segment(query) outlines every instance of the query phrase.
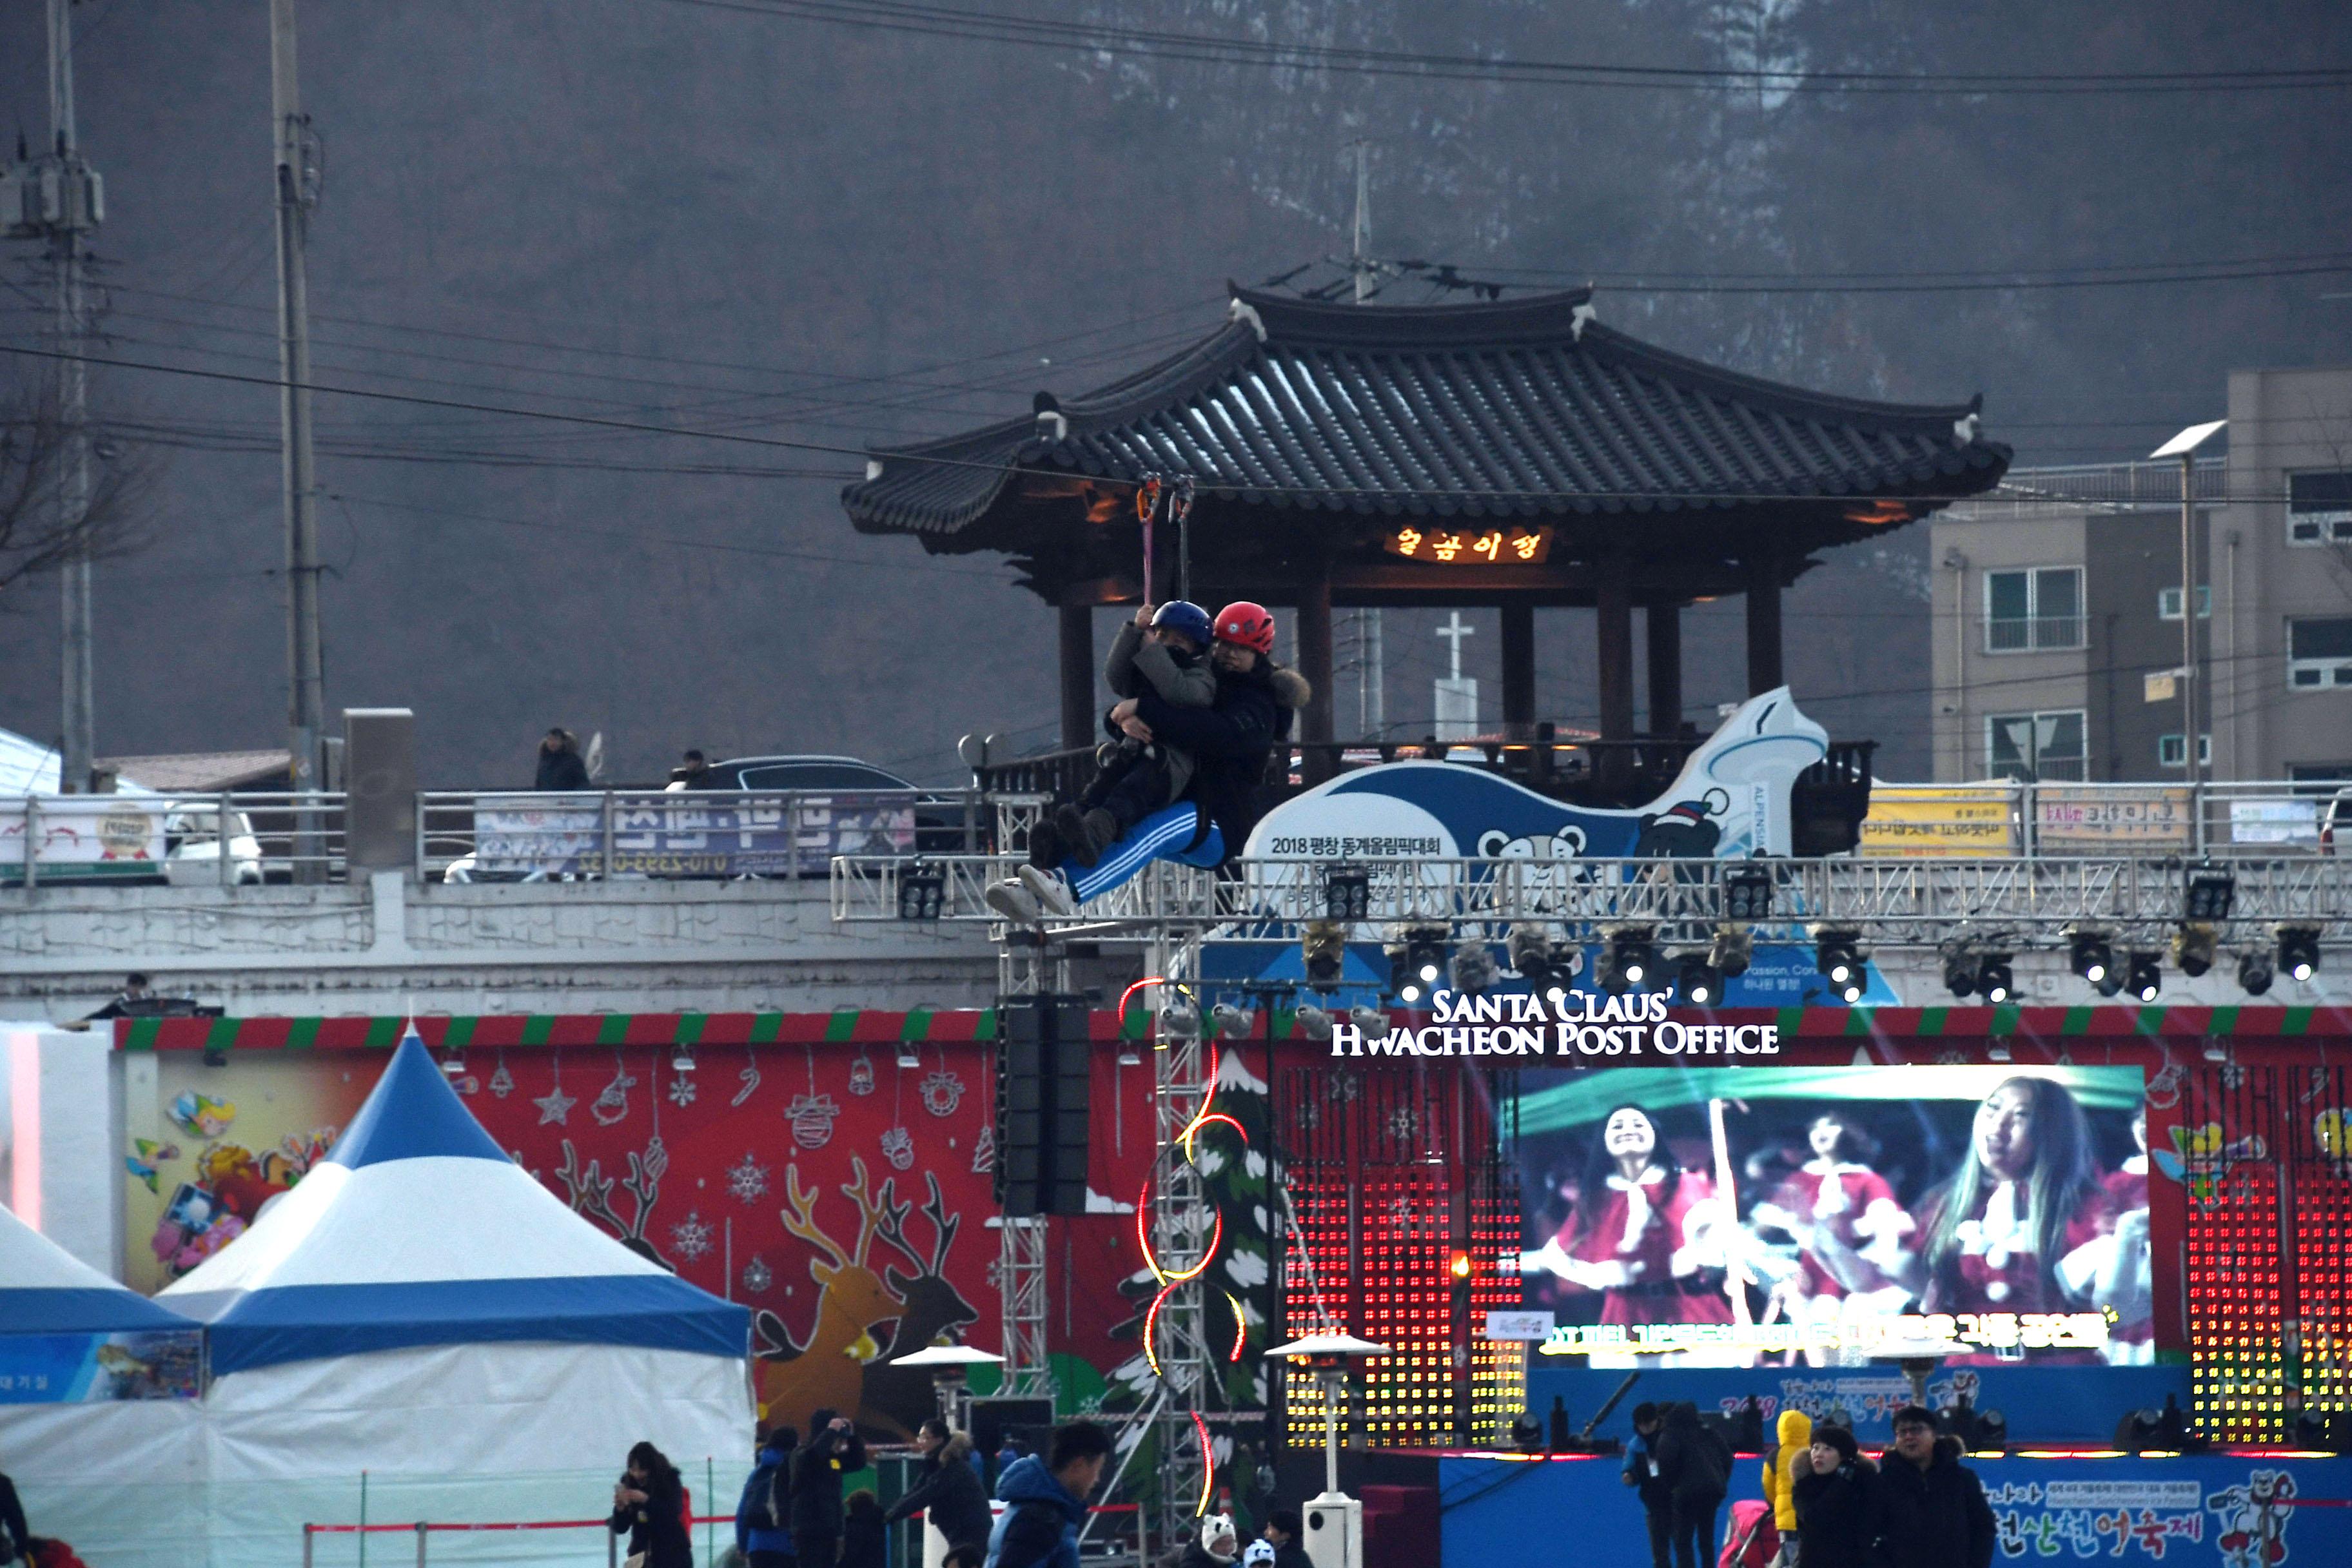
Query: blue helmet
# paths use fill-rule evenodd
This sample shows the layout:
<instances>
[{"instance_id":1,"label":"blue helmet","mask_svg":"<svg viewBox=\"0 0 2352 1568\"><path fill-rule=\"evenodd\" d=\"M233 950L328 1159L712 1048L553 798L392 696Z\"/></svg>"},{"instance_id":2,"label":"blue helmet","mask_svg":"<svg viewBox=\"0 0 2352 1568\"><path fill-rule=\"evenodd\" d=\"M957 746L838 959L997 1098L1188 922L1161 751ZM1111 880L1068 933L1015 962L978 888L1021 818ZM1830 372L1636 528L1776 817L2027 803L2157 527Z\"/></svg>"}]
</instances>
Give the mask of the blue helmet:
<instances>
[{"instance_id":1,"label":"blue helmet","mask_svg":"<svg viewBox=\"0 0 2352 1568\"><path fill-rule=\"evenodd\" d=\"M1200 606L1188 601L1175 600L1161 605L1155 614L1151 623L1154 627L1171 628L1186 636L1199 648L1207 648L1213 641L1213 629L1211 616Z\"/></svg>"}]
</instances>

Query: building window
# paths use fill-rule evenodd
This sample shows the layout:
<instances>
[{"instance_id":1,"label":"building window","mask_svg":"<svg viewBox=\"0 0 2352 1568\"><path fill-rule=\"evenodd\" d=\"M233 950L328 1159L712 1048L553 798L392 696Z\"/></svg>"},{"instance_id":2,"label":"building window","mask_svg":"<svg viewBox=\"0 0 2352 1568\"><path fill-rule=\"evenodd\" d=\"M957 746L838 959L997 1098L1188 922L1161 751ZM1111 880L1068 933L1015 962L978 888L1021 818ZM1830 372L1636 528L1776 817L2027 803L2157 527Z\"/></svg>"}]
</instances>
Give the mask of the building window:
<instances>
[{"instance_id":1,"label":"building window","mask_svg":"<svg viewBox=\"0 0 2352 1568\"><path fill-rule=\"evenodd\" d=\"M1994 776L2030 782L2082 782L2085 776L2085 713L2078 710L1989 716L1987 751L1990 768Z\"/></svg>"},{"instance_id":2,"label":"building window","mask_svg":"<svg viewBox=\"0 0 2352 1568\"><path fill-rule=\"evenodd\" d=\"M2181 618L2181 591L2178 586L2159 589L2158 612L2160 620L2176 621ZM2211 613L2211 590L2210 584L2199 586L2197 590L2198 616L2200 620L2210 619Z\"/></svg>"},{"instance_id":3,"label":"building window","mask_svg":"<svg viewBox=\"0 0 2352 1568\"><path fill-rule=\"evenodd\" d=\"M2288 530L2290 543L2300 545L2352 543L2352 471L2333 471L2289 475Z\"/></svg>"},{"instance_id":4,"label":"building window","mask_svg":"<svg viewBox=\"0 0 2352 1568\"><path fill-rule=\"evenodd\" d=\"M2291 690L2312 690L2352 686L2352 617L2292 618L2288 624L2288 682Z\"/></svg>"},{"instance_id":5,"label":"building window","mask_svg":"<svg viewBox=\"0 0 2352 1568\"><path fill-rule=\"evenodd\" d=\"M1985 577L1987 653L2081 648L2084 646L2083 570L2077 567L1987 572Z\"/></svg>"},{"instance_id":6,"label":"building window","mask_svg":"<svg viewBox=\"0 0 2352 1568\"><path fill-rule=\"evenodd\" d=\"M2183 764L2183 737L2179 732L2159 735L2158 745L2158 764L2166 768L2180 768ZM2211 744L2210 732L2200 735L2199 763L2200 768L2210 767L2211 760Z\"/></svg>"}]
</instances>

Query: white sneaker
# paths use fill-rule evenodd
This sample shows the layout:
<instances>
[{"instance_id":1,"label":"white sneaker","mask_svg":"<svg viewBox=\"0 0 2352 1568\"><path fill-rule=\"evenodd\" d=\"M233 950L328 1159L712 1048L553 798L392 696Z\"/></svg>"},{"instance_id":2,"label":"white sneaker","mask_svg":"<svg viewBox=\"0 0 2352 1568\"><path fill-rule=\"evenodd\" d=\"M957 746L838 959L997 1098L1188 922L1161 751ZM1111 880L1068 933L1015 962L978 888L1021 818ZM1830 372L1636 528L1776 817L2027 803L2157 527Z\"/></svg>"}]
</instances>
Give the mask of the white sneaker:
<instances>
[{"instance_id":1,"label":"white sneaker","mask_svg":"<svg viewBox=\"0 0 2352 1568\"><path fill-rule=\"evenodd\" d=\"M1058 873L1047 871L1024 864L1018 868L1017 874L1021 883L1045 914L1055 918L1075 918L1078 913L1078 907L1066 881Z\"/></svg>"},{"instance_id":2,"label":"white sneaker","mask_svg":"<svg viewBox=\"0 0 2352 1568\"><path fill-rule=\"evenodd\" d=\"M991 883L983 889L983 900L987 906L1014 924L1035 925L1041 922L1041 912L1038 901L1020 880L1006 879Z\"/></svg>"}]
</instances>

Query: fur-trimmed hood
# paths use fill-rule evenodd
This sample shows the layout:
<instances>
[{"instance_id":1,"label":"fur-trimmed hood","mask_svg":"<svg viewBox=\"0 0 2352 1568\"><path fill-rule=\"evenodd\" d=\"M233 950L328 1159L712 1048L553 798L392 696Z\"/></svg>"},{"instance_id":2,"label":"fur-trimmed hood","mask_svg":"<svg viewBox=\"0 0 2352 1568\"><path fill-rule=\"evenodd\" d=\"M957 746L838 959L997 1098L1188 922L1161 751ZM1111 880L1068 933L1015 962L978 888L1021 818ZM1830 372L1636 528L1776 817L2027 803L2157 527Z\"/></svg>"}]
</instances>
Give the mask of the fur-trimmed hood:
<instances>
[{"instance_id":1,"label":"fur-trimmed hood","mask_svg":"<svg viewBox=\"0 0 2352 1568\"><path fill-rule=\"evenodd\" d=\"M1294 668L1275 666L1270 672L1269 683L1276 700L1282 707L1292 710L1303 710L1311 699L1313 689L1309 681Z\"/></svg>"},{"instance_id":2,"label":"fur-trimmed hood","mask_svg":"<svg viewBox=\"0 0 2352 1568\"><path fill-rule=\"evenodd\" d=\"M941 1464L959 1462L968 1463L974 1450L972 1440L967 1432L958 1430L951 1433L939 1452Z\"/></svg>"}]
</instances>

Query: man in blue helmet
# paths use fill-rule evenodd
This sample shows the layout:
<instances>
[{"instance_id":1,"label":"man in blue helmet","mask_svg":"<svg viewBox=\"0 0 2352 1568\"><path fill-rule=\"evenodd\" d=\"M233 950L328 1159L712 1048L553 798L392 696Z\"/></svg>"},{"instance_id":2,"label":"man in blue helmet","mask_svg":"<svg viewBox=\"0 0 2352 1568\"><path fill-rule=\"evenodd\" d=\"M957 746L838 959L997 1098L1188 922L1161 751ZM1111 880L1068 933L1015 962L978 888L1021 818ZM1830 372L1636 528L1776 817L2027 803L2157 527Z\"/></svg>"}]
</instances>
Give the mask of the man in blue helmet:
<instances>
[{"instance_id":1,"label":"man in blue helmet","mask_svg":"<svg viewBox=\"0 0 2352 1568\"><path fill-rule=\"evenodd\" d=\"M1182 797L1195 773L1195 759L1190 750L1159 740L1142 741L1129 735L1107 716L1108 740L1098 752L1098 774L1075 805L1064 803L1030 836L1030 864L1048 870L1066 858L1082 868L1093 868L1103 851L1147 817ZM1180 599L1157 607L1145 605L1120 628L1106 660L1105 682L1119 699L1135 699L1147 689L1175 708L1207 709L1214 702L1218 683L1205 657L1213 638L1211 616L1199 605Z\"/></svg>"}]
</instances>

